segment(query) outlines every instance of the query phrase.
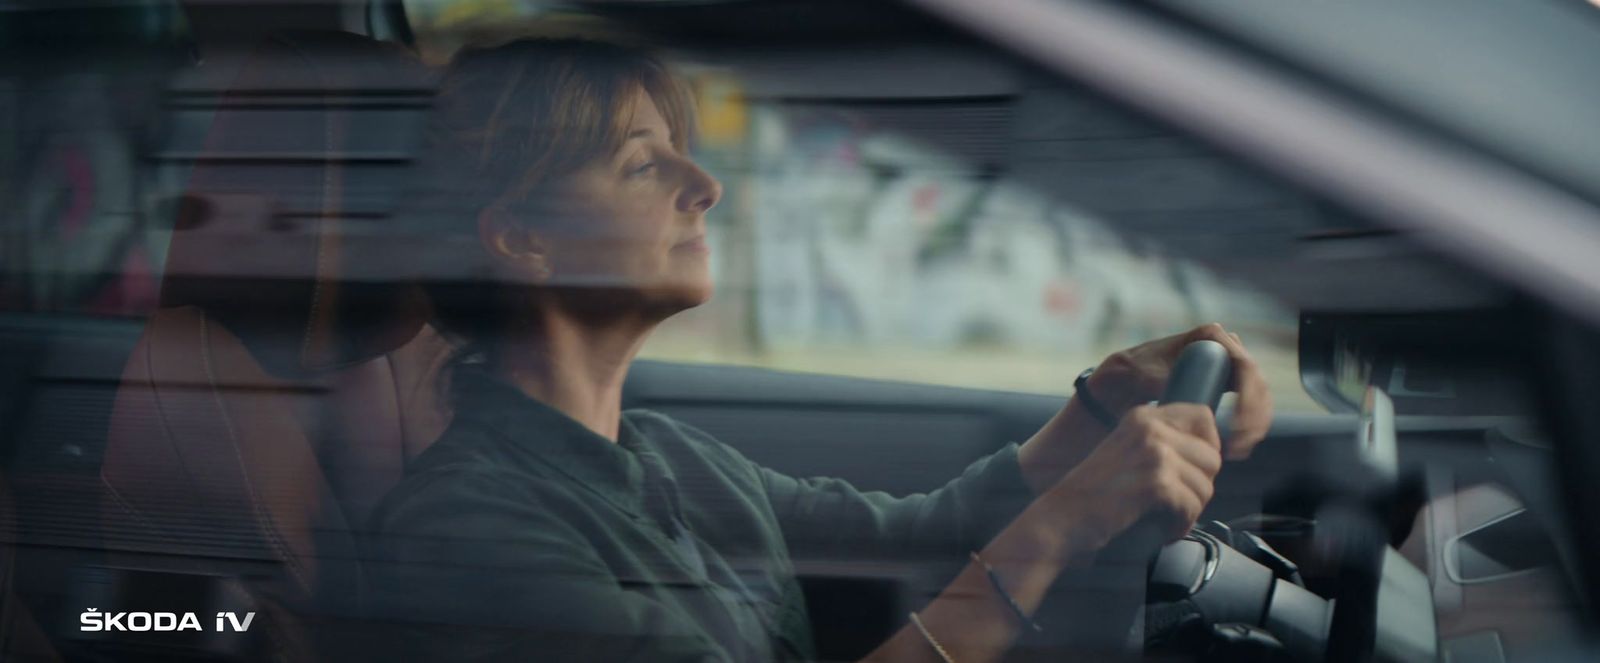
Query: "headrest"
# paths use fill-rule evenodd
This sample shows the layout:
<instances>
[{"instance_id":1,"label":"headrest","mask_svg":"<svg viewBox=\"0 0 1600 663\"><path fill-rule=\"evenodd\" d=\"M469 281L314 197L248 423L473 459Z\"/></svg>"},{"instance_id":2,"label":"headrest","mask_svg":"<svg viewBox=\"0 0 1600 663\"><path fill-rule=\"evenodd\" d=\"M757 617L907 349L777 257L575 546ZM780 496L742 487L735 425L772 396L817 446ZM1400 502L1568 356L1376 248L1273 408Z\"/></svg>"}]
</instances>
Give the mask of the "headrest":
<instances>
[{"instance_id":1,"label":"headrest","mask_svg":"<svg viewBox=\"0 0 1600 663\"><path fill-rule=\"evenodd\" d=\"M171 100L175 117L216 112L198 145L186 146L181 125L170 152L194 160L190 183L179 202L161 290L161 306L198 306L238 336L269 371L281 374L325 370L356 363L393 350L413 338L427 317L425 303L391 245L399 241L384 230L409 173L410 157L423 129L433 86L425 69L400 48L344 32L291 32L271 35L236 63L236 74L224 89L176 89Z\"/></svg>"}]
</instances>

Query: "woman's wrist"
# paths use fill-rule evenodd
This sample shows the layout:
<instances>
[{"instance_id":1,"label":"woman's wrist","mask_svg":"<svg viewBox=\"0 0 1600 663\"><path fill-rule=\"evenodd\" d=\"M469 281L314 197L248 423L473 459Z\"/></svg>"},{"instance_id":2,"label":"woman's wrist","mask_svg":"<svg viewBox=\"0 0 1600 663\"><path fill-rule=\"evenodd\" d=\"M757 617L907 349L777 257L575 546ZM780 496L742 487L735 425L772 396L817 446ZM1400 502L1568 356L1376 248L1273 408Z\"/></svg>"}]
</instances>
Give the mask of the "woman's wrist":
<instances>
[{"instance_id":1,"label":"woman's wrist","mask_svg":"<svg viewBox=\"0 0 1600 663\"><path fill-rule=\"evenodd\" d=\"M1058 480L1089 456L1115 427L1092 414L1076 394L1061 410L1020 448L1019 461L1024 479L1036 497L1050 490ZM1114 420L1119 421L1131 407L1149 400L1139 386L1136 371L1131 370L1125 356L1112 355L1087 377L1085 386Z\"/></svg>"},{"instance_id":2,"label":"woman's wrist","mask_svg":"<svg viewBox=\"0 0 1600 663\"><path fill-rule=\"evenodd\" d=\"M1019 449L1018 461L1025 481L1036 497L1052 489L1057 482L1092 453L1111 431L1082 405L1077 398L1072 398L1055 416Z\"/></svg>"},{"instance_id":3,"label":"woman's wrist","mask_svg":"<svg viewBox=\"0 0 1600 663\"><path fill-rule=\"evenodd\" d=\"M1110 432L1078 403L1073 399L1019 449L1018 462L1024 479L1034 496L1040 496L1052 489L1056 483L1091 453L1105 437Z\"/></svg>"},{"instance_id":4,"label":"woman's wrist","mask_svg":"<svg viewBox=\"0 0 1600 663\"><path fill-rule=\"evenodd\" d=\"M1085 385L1099 404L1115 419L1120 421L1127 411L1140 404L1151 400L1141 387L1137 378L1129 368L1117 355L1113 355L1100 364L1087 379Z\"/></svg>"},{"instance_id":5,"label":"woman's wrist","mask_svg":"<svg viewBox=\"0 0 1600 663\"><path fill-rule=\"evenodd\" d=\"M1087 442L1082 445L1085 455L1097 445L1098 441L1109 435L1115 426L1108 426L1086 406L1082 400L1075 394L1061 413L1062 429L1070 435L1073 440ZM1120 420L1121 411L1114 411L1112 416Z\"/></svg>"},{"instance_id":6,"label":"woman's wrist","mask_svg":"<svg viewBox=\"0 0 1600 663\"><path fill-rule=\"evenodd\" d=\"M1060 504L1048 494L1036 501L1017 518L983 553L993 563L1048 563L1057 569L1091 561L1104 543L1096 533L1097 529L1085 521L1076 505Z\"/></svg>"}]
</instances>

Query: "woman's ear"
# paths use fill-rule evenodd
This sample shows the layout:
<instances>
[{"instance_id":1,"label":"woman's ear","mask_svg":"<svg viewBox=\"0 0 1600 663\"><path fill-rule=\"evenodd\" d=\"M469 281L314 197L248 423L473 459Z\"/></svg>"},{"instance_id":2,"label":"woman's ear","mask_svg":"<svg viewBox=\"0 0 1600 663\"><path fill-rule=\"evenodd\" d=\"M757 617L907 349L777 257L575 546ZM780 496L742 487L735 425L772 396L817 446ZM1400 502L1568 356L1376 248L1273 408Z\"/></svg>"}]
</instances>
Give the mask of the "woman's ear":
<instances>
[{"instance_id":1,"label":"woman's ear","mask_svg":"<svg viewBox=\"0 0 1600 663\"><path fill-rule=\"evenodd\" d=\"M514 272L534 283L543 283L550 278L551 272L546 244L538 235L513 219L501 207L493 206L480 212L477 225L481 244L497 264Z\"/></svg>"}]
</instances>

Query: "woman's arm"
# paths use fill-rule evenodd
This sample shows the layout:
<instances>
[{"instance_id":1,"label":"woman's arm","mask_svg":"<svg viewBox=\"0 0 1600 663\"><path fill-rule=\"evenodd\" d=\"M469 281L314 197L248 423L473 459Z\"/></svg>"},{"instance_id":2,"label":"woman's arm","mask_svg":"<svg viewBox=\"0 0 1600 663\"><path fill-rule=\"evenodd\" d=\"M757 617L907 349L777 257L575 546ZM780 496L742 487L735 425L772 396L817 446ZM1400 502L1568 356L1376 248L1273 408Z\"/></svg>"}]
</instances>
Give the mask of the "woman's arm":
<instances>
[{"instance_id":1,"label":"woman's arm","mask_svg":"<svg viewBox=\"0 0 1600 663\"><path fill-rule=\"evenodd\" d=\"M1078 398L1074 397L1037 432L1018 448L1019 469L1025 482L1034 495L1042 495L1093 452L1111 430L1088 413Z\"/></svg>"},{"instance_id":2,"label":"woman's arm","mask_svg":"<svg viewBox=\"0 0 1600 663\"><path fill-rule=\"evenodd\" d=\"M1066 567L1087 562L1110 540L1147 515L1154 514L1170 527L1168 534L1174 538L1189 530L1212 495L1212 480L1222 464L1221 447L1210 412L1203 407L1187 404L1136 407L1098 448L1059 482L1047 490L982 550L979 556L995 568L1006 594L1031 616L1057 577ZM918 615L929 636L908 624L866 658L871 661L943 661L930 638L943 648L951 661L962 663L997 661L1008 650L1023 624L1015 610L993 586L985 569L974 560Z\"/></svg>"},{"instance_id":3,"label":"woman's arm","mask_svg":"<svg viewBox=\"0 0 1600 663\"><path fill-rule=\"evenodd\" d=\"M934 600L918 612L924 627L952 660L961 663L1000 660L1025 624L991 583L986 570L973 560ZM981 558L995 569L1006 592L1026 614L1033 615L1058 575L1066 568L1092 560L1096 547L1091 540L1062 535L1070 525L1045 526L1031 509L982 549ZM944 663L936 649L915 625L908 624L863 660L903 662L922 661Z\"/></svg>"},{"instance_id":4,"label":"woman's arm","mask_svg":"<svg viewBox=\"0 0 1600 663\"><path fill-rule=\"evenodd\" d=\"M859 491L847 482L830 478L794 478L763 468L755 468L792 554L798 559L814 558L831 559L856 555L900 558L910 554L962 554L986 544L1035 497L1044 494L1104 445L1110 431L1074 398L1021 446L1007 448L970 466L962 475L930 493L905 496ZM1187 332L1137 346L1110 356L1090 378L1090 390L1119 417L1158 396L1177 354L1193 340L1215 339L1227 346L1234 363L1235 387L1240 393L1230 434L1222 443L1232 458L1246 455L1264 436L1270 421L1271 398L1259 371L1237 338L1216 325L1206 325ZM684 434L713 446L722 446L707 434L679 422Z\"/></svg>"},{"instance_id":5,"label":"woman's arm","mask_svg":"<svg viewBox=\"0 0 1600 663\"><path fill-rule=\"evenodd\" d=\"M797 561L856 559L891 560L931 559L952 560L986 544L1034 499L1018 472L1017 445L1010 445L969 465L961 475L931 492L897 496L883 492L859 490L846 480L829 477L796 478L749 463L759 479L791 557Z\"/></svg>"}]
</instances>

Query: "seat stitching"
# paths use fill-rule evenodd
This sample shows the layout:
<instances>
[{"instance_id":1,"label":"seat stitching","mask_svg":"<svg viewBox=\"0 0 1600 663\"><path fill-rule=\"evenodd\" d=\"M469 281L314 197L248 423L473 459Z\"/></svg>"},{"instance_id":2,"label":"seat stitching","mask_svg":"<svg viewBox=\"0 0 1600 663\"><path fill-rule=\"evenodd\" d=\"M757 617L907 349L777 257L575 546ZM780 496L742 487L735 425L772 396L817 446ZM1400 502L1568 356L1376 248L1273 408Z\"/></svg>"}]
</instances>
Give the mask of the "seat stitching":
<instances>
[{"instance_id":1,"label":"seat stitching","mask_svg":"<svg viewBox=\"0 0 1600 663\"><path fill-rule=\"evenodd\" d=\"M392 390L397 408L396 411L399 429L401 434L400 447L403 468L406 455L409 449L408 441L410 437L409 423L405 414L407 410L403 397L397 369L398 363L395 359L395 352L391 351L383 356L387 364Z\"/></svg>"},{"instance_id":2,"label":"seat stitching","mask_svg":"<svg viewBox=\"0 0 1600 663\"><path fill-rule=\"evenodd\" d=\"M113 484L109 482L102 471L100 478L102 484L109 494L124 511L144 526L151 529L165 529L158 526L151 522L142 515L139 510L132 505Z\"/></svg>"},{"instance_id":3,"label":"seat stitching","mask_svg":"<svg viewBox=\"0 0 1600 663\"><path fill-rule=\"evenodd\" d=\"M282 539L268 514L264 512L261 504L245 465L232 421L228 413L226 405L218 394L218 390L214 388L210 390L216 401L228 435L231 449L238 463L242 478L258 522L267 523L262 529L273 547L283 558L284 562L294 579L305 589L310 590L311 586L302 573L297 562L286 543ZM211 346L209 342L209 328L208 319L201 317L201 354L207 377L213 386L217 382L211 360Z\"/></svg>"},{"instance_id":4,"label":"seat stitching","mask_svg":"<svg viewBox=\"0 0 1600 663\"><path fill-rule=\"evenodd\" d=\"M329 192L335 188L334 168L325 168L323 175L323 195L322 214L317 222L318 227L316 271L313 275L313 289L308 316L303 334L300 359L303 367L310 349L314 326L317 320L324 280L326 258L329 252L327 245L322 236L323 228L333 211ZM332 123L324 119L324 136L326 145L333 146L334 132Z\"/></svg>"},{"instance_id":5,"label":"seat stitching","mask_svg":"<svg viewBox=\"0 0 1600 663\"><path fill-rule=\"evenodd\" d=\"M182 460L182 455L176 442L176 436L171 430L165 405L163 393L158 386L155 374L153 355L156 344L153 338L155 330L152 326L150 342L145 346L149 349L144 353L145 375L149 377L149 388L158 411L157 416L164 438L171 450L174 458L179 459L178 468L192 486L197 480ZM156 525L143 517L138 509L120 493L106 475L104 464L99 472L101 483L111 490L114 497L137 518L153 529L167 529Z\"/></svg>"}]
</instances>

